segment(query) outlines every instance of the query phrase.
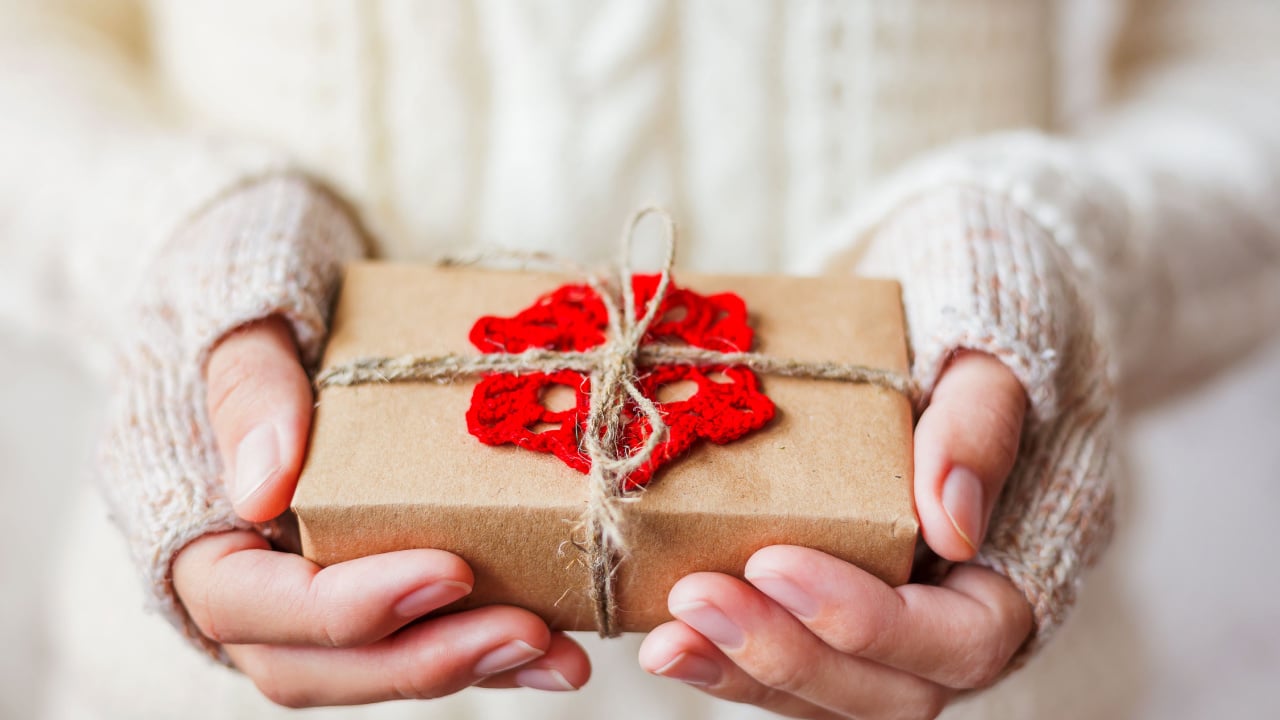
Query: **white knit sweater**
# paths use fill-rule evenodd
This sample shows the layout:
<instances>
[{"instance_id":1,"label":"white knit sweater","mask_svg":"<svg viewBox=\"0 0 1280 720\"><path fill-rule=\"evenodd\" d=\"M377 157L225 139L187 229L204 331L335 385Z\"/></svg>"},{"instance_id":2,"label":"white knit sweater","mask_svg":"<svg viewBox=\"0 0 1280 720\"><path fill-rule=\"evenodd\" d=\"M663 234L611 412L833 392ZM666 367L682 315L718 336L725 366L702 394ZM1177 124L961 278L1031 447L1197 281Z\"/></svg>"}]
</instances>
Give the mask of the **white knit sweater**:
<instances>
[{"instance_id":1,"label":"white knit sweater","mask_svg":"<svg viewBox=\"0 0 1280 720\"><path fill-rule=\"evenodd\" d=\"M1033 404L1022 455L979 560L1008 575L1036 606L1035 645L1047 638L1071 604L1081 572L1103 546L1110 526L1110 446L1118 395L1143 399L1236 357L1280 323L1280 7L1265 0L1151 0L1114 27L1067 22L1085 5L993 0L797 2L455 1L429 3L355 0L5 3L0 6L0 315L104 342L118 350L118 397L101 467L104 488L158 608L200 643L168 584L171 555L202 533L240 525L223 494L199 379L205 352L228 328L277 311L291 318L308 362L323 342L328 301L341 262L372 248L390 258L431 258L482 242L549 250L592 263L606 258L620 222L638 204L656 202L671 208L686 231L681 267L716 272L793 272L845 267L904 280L916 377L927 390L951 351L965 346L995 353L1023 380ZM1061 80L1096 76L1103 91L1084 103ZM1064 131L1063 97L1082 122Z\"/></svg>"}]
</instances>

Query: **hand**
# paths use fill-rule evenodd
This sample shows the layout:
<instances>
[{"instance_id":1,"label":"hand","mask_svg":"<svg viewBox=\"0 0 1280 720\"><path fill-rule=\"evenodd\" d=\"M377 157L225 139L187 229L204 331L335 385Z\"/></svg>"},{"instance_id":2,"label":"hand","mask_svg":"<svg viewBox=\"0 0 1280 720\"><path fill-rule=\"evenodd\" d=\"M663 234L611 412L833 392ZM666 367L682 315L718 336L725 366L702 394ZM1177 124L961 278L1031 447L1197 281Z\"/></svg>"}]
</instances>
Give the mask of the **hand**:
<instances>
[{"instance_id":1,"label":"hand","mask_svg":"<svg viewBox=\"0 0 1280 720\"><path fill-rule=\"evenodd\" d=\"M587 682L591 668L582 648L562 634L550 632L543 621L525 610L497 605L415 623L421 616L471 592L472 570L459 558L442 550L408 550L367 557L323 568L296 555L274 551L263 537L253 532L237 531L204 536L187 545L174 559L174 590L203 634L223 645L232 660L273 702L292 707L366 703L405 698L429 698L447 695L477 683L489 687L523 686L547 690L573 690ZM288 509L303 460L314 399L288 326L276 317L233 332L214 349L207 367L209 411L227 473L228 491L239 516L255 522L270 520Z\"/></svg>"},{"instance_id":2,"label":"hand","mask_svg":"<svg viewBox=\"0 0 1280 720\"><path fill-rule=\"evenodd\" d=\"M677 619L652 631L640 649L640 663L648 672L685 681L719 698L753 704L788 716L818 718L934 718L960 690L984 687L995 680L1031 631L1032 617L1030 605L1006 578L976 565L957 565L938 586L910 585L893 588L854 566L817 551L778 545L757 552L745 567L746 582L718 573L698 573L681 579L669 594L669 609ZM924 539L936 554L959 563L973 558L982 543L990 513L1015 460L1027 401L1020 383L1000 362L984 354L960 353L949 363L915 433L915 496Z\"/></svg>"}]
</instances>

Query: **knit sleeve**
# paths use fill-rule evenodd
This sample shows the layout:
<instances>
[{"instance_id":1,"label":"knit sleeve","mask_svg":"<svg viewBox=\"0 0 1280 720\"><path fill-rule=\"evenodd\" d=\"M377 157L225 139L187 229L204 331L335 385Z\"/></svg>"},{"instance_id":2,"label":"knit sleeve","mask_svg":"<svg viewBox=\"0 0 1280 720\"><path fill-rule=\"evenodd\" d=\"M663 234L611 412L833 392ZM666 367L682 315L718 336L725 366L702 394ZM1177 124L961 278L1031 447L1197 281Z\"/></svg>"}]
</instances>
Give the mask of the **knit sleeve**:
<instances>
[{"instance_id":1,"label":"knit sleeve","mask_svg":"<svg viewBox=\"0 0 1280 720\"><path fill-rule=\"evenodd\" d=\"M203 371L209 350L225 333L247 322L278 314L291 323L304 365L317 363L326 332L328 312L344 261L362 253L362 236L342 202L301 177L278 177L246 185L203 210L164 244L148 271L139 302L129 312L133 327L119 344L115 390L98 464L99 480L115 523L121 528L143 579L150 605L198 645L220 657L220 648L200 634L174 593L171 576L172 557L190 541L207 533L254 526L237 518L223 489L221 462L209 422ZM270 524L256 527L270 538L278 529Z\"/></svg>"},{"instance_id":2,"label":"knit sleeve","mask_svg":"<svg viewBox=\"0 0 1280 720\"><path fill-rule=\"evenodd\" d=\"M1117 407L1131 408L1218 369L1275 332L1280 322L1280 50L1280 5L1254 2L1152 2L1139 3L1116 48L1115 101L1076 133L1017 132L986 137L931 154L906 168L838 232L861 272L893 275L903 279L915 374L927 395L952 352L963 347L986 351L1001 359L1023 382L1031 401L1023 445L978 560L1011 578L1035 608L1036 627L1027 648L1033 651L1051 636L1073 604L1082 572L1097 558L1111 532L1114 464L1111 457Z\"/></svg>"},{"instance_id":3,"label":"knit sleeve","mask_svg":"<svg viewBox=\"0 0 1280 720\"><path fill-rule=\"evenodd\" d=\"M960 348L985 352L1001 360L1022 383L1031 401L1018 458L995 508L987 537L976 561L1003 573L1024 593L1034 610L1035 630L1019 662L1050 638L1074 603L1080 576L1102 551L1113 529L1112 445L1115 428L1114 375L1107 344L1099 334L1099 304L1084 289L1073 265L1050 231L1009 198L969 185L939 187L903 204L879 226L858 270L901 278L912 350L913 375L922 389L921 407L925 406L950 356Z\"/></svg>"}]
</instances>

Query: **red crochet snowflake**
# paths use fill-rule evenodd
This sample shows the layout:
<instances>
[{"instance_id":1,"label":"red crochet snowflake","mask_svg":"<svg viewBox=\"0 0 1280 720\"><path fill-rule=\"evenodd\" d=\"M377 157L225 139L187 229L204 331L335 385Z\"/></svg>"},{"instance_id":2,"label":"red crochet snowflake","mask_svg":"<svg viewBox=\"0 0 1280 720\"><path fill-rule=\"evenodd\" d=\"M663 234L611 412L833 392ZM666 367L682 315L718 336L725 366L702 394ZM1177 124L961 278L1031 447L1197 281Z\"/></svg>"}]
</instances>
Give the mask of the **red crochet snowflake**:
<instances>
[{"instance_id":1,"label":"red crochet snowflake","mask_svg":"<svg viewBox=\"0 0 1280 720\"><path fill-rule=\"evenodd\" d=\"M760 391L754 371L741 367L699 367L669 365L639 368L637 385L645 396L656 402L670 431L649 462L626 478L624 490L645 486L659 466L687 451L699 437L723 445L765 425L774 415L774 403ZM589 376L566 369L558 372L496 373L483 377L475 388L467 417L469 432L488 445L510 444L556 455L568 465L586 474L591 462L579 447L578 437L585 432L589 401ZM568 284L539 298L533 305L510 318L482 316L471 329L470 340L481 352L520 352L532 348L581 352L604 343L607 319L604 303L587 284ZM642 343L682 343L722 352L749 351L753 337L743 300L731 292L705 296L671 285ZM650 434L649 422L632 402L624 414L625 428L619 442L619 455L635 452ZM637 318L642 316L658 285L658 275L633 276ZM570 406L553 409L544 404L557 385L568 389L574 399ZM691 382L695 391L682 399L671 392L688 388Z\"/></svg>"}]
</instances>

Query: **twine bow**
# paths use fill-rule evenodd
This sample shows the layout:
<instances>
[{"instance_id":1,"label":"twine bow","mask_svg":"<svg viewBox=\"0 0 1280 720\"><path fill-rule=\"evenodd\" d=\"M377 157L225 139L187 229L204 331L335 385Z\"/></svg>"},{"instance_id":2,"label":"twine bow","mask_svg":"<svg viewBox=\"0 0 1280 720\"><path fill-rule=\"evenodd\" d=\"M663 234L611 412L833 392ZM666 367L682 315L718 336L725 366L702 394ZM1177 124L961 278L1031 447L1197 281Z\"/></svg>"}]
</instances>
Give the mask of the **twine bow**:
<instances>
[{"instance_id":1,"label":"twine bow","mask_svg":"<svg viewBox=\"0 0 1280 720\"><path fill-rule=\"evenodd\" d=\"M642 342L669 290L677 240L676 226L669 213L650 206L634 213L624 228L617 287L591 273L586 280L603 302L608 317L604 344L582 351L527 350L519 353L454 354L361 359L327 368L316 377L317 388L375 383L435 381L450 382L461 377L508 372L553 372L567 369L590 375L589 412L579 445L590 461L587 504L575 527L576 544L583 552L591 580L589 590L599 634L605 637L617 636L615 578L618 564L628 553L623 505L636 494L623 491L626 478L651 460L668 433L659 407L642 393L636 383L637 367L658 365L741 366L761 373L813 379L870 384L912 397L916 391L910 379L889 371L859 365L779 359L753 352L719 352L702 348ZM664 255L657 288L637 319L630 258L635 232L640 222L652 213L662 220L665 240ZM618 453L628 398L647 420L651 431L639 448L628 454Z\"/></svg>"}]
</instances>

